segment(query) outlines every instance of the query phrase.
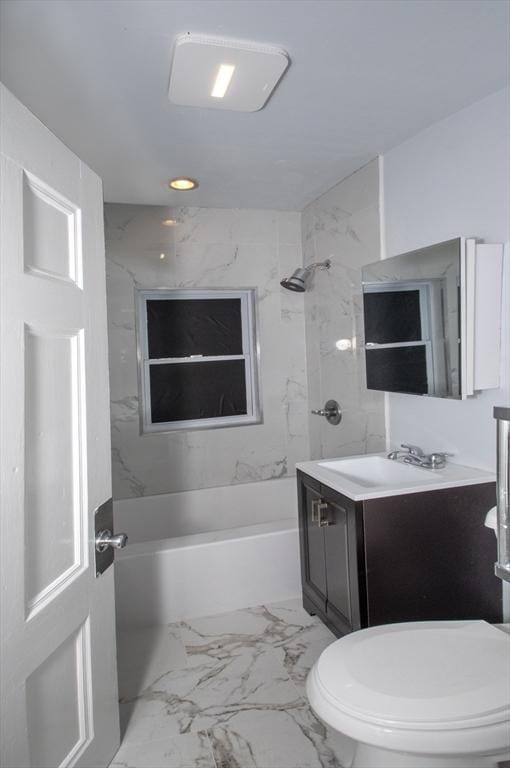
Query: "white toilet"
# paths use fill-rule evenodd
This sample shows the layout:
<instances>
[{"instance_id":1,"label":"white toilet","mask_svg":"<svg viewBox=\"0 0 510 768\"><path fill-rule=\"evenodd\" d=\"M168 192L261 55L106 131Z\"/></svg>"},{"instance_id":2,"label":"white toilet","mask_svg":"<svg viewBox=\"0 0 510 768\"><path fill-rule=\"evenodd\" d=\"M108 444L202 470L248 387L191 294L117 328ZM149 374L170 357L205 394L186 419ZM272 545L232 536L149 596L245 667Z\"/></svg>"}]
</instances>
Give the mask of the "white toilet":
<instances>
[{"instance_id":1,"label":"white toilet","mask_svg":"<svg viewBox=\"0 0 510 768\"><path fill-rule=\"evenodd\" d=\"M336 641L324 651L310 672L307 683L307 694L313 710L330 727L354 739L357 743L353 765L357 768L435 768L444 767L481 768L492 767L510 758L510 635L483 621L440 621L407 623L379 626L355 632Z\"/></svg>"}]
</instances>

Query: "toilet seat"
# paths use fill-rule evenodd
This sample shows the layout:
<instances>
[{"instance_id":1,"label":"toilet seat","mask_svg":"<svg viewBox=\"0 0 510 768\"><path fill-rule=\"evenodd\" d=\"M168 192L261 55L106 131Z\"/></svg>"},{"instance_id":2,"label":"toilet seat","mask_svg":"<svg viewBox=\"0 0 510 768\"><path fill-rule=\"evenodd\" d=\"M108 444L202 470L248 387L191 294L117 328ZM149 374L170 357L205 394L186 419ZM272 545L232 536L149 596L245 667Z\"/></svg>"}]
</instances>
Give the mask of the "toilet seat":
<instances>
[{"instance_id":1,"label":"toilet seat","mask_svg":"<svg viewBox=\"0 0 510 768\"><path fill-rule=\"evenodd\" d=\"M356 632L335 642L324 651L310 673L307 690L311 705L322 719L334 728L360 741L389 749L448 754L464 751L485 752L510 748L510 636L482 621L463 622L419 622L379 626Z\"/></svg>"}]
</instances>

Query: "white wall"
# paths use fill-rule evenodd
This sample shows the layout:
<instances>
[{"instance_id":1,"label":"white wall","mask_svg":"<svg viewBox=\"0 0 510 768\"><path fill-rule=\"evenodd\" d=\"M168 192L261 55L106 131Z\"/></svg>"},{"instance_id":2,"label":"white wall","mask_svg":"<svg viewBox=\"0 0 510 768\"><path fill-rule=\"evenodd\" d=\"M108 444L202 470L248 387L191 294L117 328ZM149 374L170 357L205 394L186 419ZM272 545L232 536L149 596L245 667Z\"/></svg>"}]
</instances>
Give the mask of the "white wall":
<instances>
[{"instance_id":1,"label":"white wall","mask_svg":"<svg viewBox=\"0 0 510 768\"><path fill-rule=\"evenodd\" d=\"M510 323L510 254L508 244L510 237L510 149L509 90L500 91L422 132L384 156L384 196L387 257L461 235L480 238L488 242L506 242L503 294L501 389L483 392L465 401L455 401L404 395L388 394L388 414L389 440L392 446L406 441L419 444L426 450L446 450L455 453L454 461L490 469L495 467L495 423L492 417L493 405L510 405L509 327Z\"/></svg>"}]
</instances>

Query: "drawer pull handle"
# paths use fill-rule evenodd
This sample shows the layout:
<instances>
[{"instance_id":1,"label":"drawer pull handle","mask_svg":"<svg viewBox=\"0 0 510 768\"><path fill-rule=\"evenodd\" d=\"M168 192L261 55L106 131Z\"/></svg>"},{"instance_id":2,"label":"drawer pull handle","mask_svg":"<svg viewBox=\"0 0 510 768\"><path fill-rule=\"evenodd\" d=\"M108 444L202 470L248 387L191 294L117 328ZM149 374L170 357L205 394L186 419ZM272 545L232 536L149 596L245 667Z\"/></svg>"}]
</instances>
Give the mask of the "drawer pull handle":
<instances>
[{"instance_id":1,"label":"drawer pull handle","mask_svg":"<svg viewBox=\"0 0 510 768\"><path fill-rule=\"evenodd\" d=\"M317 523L318 527L325 527L330 524L325 515L324 518L322 512L327 512L328 508L328 504L320 499L314 499L312 502L311 519L313 523Z\"/></svg>"},{"instance_id":2,"label":"drawer pull handle","mask_svg":"<svg viewBox=\"0 0 510 768\"><path fill-rule=\"evenodd\" d=\"M319 515L318 524L319 527L327 527L331 524L327 516L328 507L328 503L324 503L318 507L319 511ZM324 517L322 514L323 510L325 513Z\"/></svg>"}]
</instances>

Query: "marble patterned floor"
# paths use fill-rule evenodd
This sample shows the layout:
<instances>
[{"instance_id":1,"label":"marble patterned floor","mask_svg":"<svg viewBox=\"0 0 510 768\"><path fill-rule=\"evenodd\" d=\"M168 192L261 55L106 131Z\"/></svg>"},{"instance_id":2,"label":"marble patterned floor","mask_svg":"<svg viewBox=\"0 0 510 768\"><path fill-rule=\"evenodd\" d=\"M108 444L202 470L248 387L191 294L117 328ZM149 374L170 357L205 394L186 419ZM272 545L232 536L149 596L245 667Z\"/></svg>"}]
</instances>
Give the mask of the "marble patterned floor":
<instances>
[{"instance_id":1,"label":"marble patterned floor","mask_svg":"<svg viewBox=\"0 0 510 768\"><path fill-rule=\"evenodd\" d=\"M352 743L329 730L314 717L307 703L304 686L307 673L314 661L335 638L321 622L304 611L298 600L191 620L163 627L123 633L118 639L121 724L124 736L120 748L110 768L340 768L351 763Z\"/></svg>"}]
</instances>

